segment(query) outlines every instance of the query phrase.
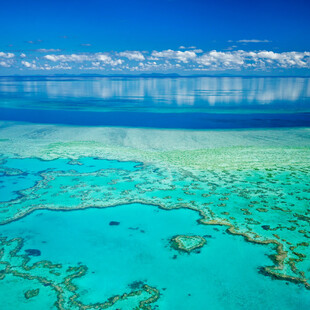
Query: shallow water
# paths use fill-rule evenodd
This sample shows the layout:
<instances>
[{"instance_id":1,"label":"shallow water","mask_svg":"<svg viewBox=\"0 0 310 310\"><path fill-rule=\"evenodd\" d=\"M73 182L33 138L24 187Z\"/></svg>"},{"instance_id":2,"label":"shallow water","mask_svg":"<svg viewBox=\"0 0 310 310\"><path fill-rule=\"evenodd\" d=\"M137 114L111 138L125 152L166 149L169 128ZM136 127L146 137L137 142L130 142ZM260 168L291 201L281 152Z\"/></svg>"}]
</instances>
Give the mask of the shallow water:
<instances>
[{"instance_id":1,"label":"shallow water","mask_svg":"<svg viewBox=\"0 0 310 310\"><path fill-rule=\"evenodd\" d=\"M6 170L10 169L17 170L13 175L2 173L0 176L0 198L0 202L9 201L15 199L20 196L19 192L26 189L34 186L41 179L40 172L47 171L66 171L75 170L81 173L87 172L90 173L102 169L112 169L110 168L135 170L135 166L139 163L122 162L107 160L100 160L93 158L83 158L79 160L77 165L74 161L71 162L66 159L59 159L56 161L44 161L37 159L22 159L11 158L4 161L4 166Z\"/></svg>"},{"instance_id":2,"label":"shallow water","mask_svg":"<svg viewBox=\"0 0 310 310\"><path fill-rule=\"evenodd\" d=\"M201 309L202 303L212 309L310 309L310 294L305 288L283 281L274 281L258 273L258 267L272 263L267 257L268 247L244 242L242 237L227 235L223 229L197 224L198 215L192 211L183 209L181 210L167 211L151 206L134 204L101 210L95 209L67 212L37 211L25 218L0 228L1 234L9 237L24 236L25 241L22 251L26 249L40 249L41 256L32 258L31 262L46 260L70 265L85 264L90 268L86 276L76 281L79 288L80 299L86 303L95 302L130 290L128 285L135 281L142 281L159 289L162 295L158 303L159 309ZM197 253L180 253L170 247L169 240L175 235L206 235L207 244ZM118 225L111 225L112 221L118 222Z\"/></svg>"}]
</instances>

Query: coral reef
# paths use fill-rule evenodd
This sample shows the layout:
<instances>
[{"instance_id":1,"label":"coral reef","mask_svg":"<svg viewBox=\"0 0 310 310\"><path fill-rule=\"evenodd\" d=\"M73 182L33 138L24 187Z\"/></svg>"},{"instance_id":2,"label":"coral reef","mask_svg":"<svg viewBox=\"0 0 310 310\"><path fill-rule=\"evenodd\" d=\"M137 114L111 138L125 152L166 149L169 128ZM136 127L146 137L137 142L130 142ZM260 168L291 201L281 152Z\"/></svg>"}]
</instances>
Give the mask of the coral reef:
<instances>
[{"instance_id":1,"label":"coral reef","mask_svg":"<svg viewBox=\"0 0 310 310\"><path fill-rule=\"evenodd\" d=\"M8 275L24 279L26 281L37 281L44 287L48 287L56 293L57 299L55 303L57 309L61 310L70 309L115 309L119 307L119 303L126 305L127 301L130 304L134 303L137 309L151 309L150 304L156 301L159 297L159 291L156 289L145 284L141 285L138 290L132 290L131 292L109 298L106 302L91 304L84 304L79 300L79 296L77 292L77 286L73 283L74 279L84 276L87 272L87 266L67 266L46 261L40 261L30 265L30 258L26 255L22 255L18 254L23 245L23 240L19 238L8 240L4 238L0 238L0 281ZM40 288L25 291L25 299L35 298L39 293Z\"/></svg>"},{"instance_id":2,"label":"coral reef","mask_svg":"<svg viewBox=\"0 0 310 310\"><path fill-rule=\"evenodd\" d=\"M171 242L172 249L173 248L179 251L183 251L189 253L199 248L203 247L206 242L206 241L203 237L197 236L193 236L179 235L173 237L170 242Z\"/></svg>"}]
</instances>

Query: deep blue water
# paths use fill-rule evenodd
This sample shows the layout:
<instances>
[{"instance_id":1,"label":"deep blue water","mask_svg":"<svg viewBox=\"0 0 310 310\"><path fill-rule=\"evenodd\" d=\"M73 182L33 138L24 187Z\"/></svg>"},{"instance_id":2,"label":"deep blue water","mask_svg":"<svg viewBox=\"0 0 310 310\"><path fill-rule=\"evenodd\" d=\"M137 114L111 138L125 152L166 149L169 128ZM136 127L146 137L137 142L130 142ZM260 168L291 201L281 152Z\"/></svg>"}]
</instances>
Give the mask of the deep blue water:
<instances>
[{"instance_id":1,"label":"deep blue water","mask_svg":"<svg viewBox=\"0 0 310 310\"><path fill-rule=\"evenodd\" d=\"M241 128L253 128L296 127L305 127L310 126L310 113L262 113L240 114L236 113L232 114L224 113L175 113L129 112L123 111L117 112L83 111L49 110L17 109L0 108L1 120L29 122L34 123L59 124L87 126L108 126L131 127L171 128L186 129L218 129Z\"/></svg>"},{"instance_id":2,"label":"deep blue water","mask_svg":"<svg viewBox=\"0 0 310 310\"><path fill-rule=\"evenodd\" d=\"M92 126L114 126L197 129L254 128L296 127L310 126L310 78L304 78L188 78L58 78L20 77L18 78L0 78L0 120Z\"/></svg>"}]
</instances>

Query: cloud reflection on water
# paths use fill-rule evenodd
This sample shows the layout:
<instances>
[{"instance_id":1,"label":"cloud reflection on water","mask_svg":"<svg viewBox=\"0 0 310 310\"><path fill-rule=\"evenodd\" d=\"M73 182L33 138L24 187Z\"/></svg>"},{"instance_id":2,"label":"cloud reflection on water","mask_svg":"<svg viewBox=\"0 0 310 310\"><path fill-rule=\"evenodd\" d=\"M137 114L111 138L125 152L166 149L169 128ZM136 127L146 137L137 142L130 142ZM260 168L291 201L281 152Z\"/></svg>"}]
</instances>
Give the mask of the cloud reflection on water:
<instances>
[{"instance_id":1,"label":"cloud reflection on water","mask_svg":"<svg viewBox=\"0 0 310 310\"><path fill-rule=\"evenodd\" d=\"M199 78L70 78L58 80L57 78L31 78L26 80L20 79L0 79L1 101L18 105L28 104L41 106L47 104L49 108L54 106L76 108L82 106L90 108L94 107L115 108L123 107L132 108L175 108L179 107L186 108L258 108L262 105L266 108L295 108L308 109L310 105L310 79L297 77L287 78L252 78L226 77L216 78L203 77Z\"/></svg>"}]
</instances>

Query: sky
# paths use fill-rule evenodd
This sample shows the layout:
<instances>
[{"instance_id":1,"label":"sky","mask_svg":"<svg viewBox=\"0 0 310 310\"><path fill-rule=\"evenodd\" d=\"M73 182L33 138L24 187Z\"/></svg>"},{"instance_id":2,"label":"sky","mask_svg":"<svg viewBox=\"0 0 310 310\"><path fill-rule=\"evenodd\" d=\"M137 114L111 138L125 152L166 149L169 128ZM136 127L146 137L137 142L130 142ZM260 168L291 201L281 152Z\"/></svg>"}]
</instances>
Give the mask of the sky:
<instances>
[{"instance_id":1,"label":"sky","mask_svg":"<svg viewBox=\"0 0 310 310\"><path fill-rule=\"evenodd\" d=\"M0 75L103 74L177 73L183 75L306 75L310 75L310 0L263 0L257 1L225 0L215 1L203 0L126 0L74 0L59 1L33 0L23 1L12 0L0 2Z\"/></svg>"}]
</instances>

